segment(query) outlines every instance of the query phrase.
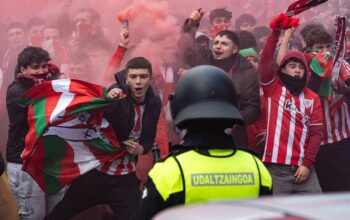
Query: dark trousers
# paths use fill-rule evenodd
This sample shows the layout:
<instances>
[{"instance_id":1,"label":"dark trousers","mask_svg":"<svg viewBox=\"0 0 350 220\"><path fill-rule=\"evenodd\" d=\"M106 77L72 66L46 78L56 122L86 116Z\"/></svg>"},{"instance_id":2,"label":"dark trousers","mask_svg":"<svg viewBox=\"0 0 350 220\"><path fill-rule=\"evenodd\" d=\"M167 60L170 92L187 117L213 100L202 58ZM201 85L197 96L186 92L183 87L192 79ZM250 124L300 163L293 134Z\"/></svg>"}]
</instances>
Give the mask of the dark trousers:
<instances>
[{"instance_id":1,"label":"dark trousers","mask_svg":"<svg viewBox=\"0 0 350 220\"><path fill-rule=\"evenodd\" d=\"M140 199L141 195L139 187L139 181L134 173L128 174L129 175L115 176L105 174L94 169L91 171L81 176L73 182L67 191L61 202L58 203L51 213L46 216L44 220L65 220L73 218L73 217L86 209L99 204L108 204L113 211L114 219L126 220L130 219Z\"/></svg>"},{"instance_id":2,"label":"dark trousers","mask_svg":"<svg viewBox=\"0 0 350 220\"><path fill-rule=\"evenodd\" d=\"M316 173L314 168L310 168L310 174L306 181L299 183L295 183L295 179L294 175L298 168L297 166L284 165L280 164L270 163L265 164L271 175L273 184L273 195L278 195L301 194L318 194L322 193L322 191L318 181Z\"/></svg>"},{"instance_id":3,"label":"dark trousers","mask_svg":"<svg viewBox=\"0 0 350 220\"><path fill-rule=\"evenodd\" d=\"M315 166L317 175L323 192L348 191L350 190L350 137L341 141L335 143L323 145L320 148L316 161Z\"/></svg>"}]
</instances>

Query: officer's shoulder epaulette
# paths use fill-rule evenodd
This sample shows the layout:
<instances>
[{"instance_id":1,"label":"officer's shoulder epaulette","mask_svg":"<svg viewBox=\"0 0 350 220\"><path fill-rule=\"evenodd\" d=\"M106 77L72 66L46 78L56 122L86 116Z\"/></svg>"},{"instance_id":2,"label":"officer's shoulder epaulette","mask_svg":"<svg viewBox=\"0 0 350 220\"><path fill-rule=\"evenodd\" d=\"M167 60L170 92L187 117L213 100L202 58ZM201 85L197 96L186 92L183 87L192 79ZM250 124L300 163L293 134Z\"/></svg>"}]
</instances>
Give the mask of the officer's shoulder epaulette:
<instances>
[{"instance_id":1,"label":"officer's shoulder epaulette","mask_svg":"<svg viewBox=\"0 0 350 220\"><path fill-rule=\"evenodd\" d=\"M244 151L253 155L259 158L259 155L255 152L249 149L241 147L236 147L237 150Z\"/></svg>"}]
</instances>

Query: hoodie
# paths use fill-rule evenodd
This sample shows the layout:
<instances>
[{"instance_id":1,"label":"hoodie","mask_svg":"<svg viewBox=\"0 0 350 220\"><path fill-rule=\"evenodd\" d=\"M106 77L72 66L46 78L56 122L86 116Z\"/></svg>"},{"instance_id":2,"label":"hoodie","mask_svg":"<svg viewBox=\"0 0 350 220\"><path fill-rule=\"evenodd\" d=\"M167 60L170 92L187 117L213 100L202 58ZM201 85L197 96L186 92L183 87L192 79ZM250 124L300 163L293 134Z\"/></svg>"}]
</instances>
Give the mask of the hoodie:
<instances>
[{"instance_id":1,"label":"hoodie","mask_svg":"<svg viewBox=\"0 0 350 220\"><path fill-rule=\"evenodd\" d=\"M280 78L281 77L276 78L280 73L281 75L281 70L291 58L295 58L304 64L305 70L305 81L303 87L303 91L309 93L314 93L306 87L310 79L310 72L307 61L305 57L302 53L293 51L294 52L288 52L282 60L280 65L276 71L274 68L274 54L278 40L280 32L279 30L274 30L270 35L267 40L260 58L259 71L260 79L263 86L271 83L276 80L288 89ZM311 168L315 161L317 154L319 150L320 144L323 138L323 125L322 124L315 126L308 126L308 138L305 149L305 153L303 161L301 165ZM299 96L293 94L295 99L299 99ZM270 118L268 114L267 116L268 120ZM319 107L321 106L314 106L314 108ZM266 134L269 135L276 135L274 134ZM269 121L266 122L269 124Z\"/></svg>"},{"instance_id":2,"label":"hoodie","mask_svg":"<svg viewBox=\"0 0 350 220\"><path fill-rule=\"evenodd\" d=\"M310 79L310 71L308 63L303 53L302 53L298 51L290 51L286 54L282 60L280 65L276 71L274 68L274 54L276 50L276 47L280 33L280 31L278 30L274 30L270 35L267 40L264 48L268 48L269 49L264 49L260 57L260 63L259 68L260 80L262 84L267 84L273 80L276 76L277 75L281 73L281 70L287 63L291 58L295 58L299 60L302 62L305 68L305 76L306 78L304 88L307 85Z\"/></svg>"}]
</instances>

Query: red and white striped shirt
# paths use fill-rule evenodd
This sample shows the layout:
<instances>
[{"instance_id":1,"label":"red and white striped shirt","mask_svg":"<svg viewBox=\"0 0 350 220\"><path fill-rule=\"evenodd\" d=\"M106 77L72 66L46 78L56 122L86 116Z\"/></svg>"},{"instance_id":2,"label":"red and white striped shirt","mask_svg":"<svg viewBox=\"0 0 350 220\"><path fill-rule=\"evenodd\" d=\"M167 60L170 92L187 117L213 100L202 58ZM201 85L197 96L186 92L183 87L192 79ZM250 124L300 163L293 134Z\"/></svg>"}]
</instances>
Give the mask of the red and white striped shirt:
<instances>
[{"instance_id":1,"label":"red and white striped shirt","mask_svg":"<svg viewBox=\"0 0 350 220\"><path fill-rule=\"evenodd\" d=\"M267 125L267 133L265 149L263 157L263 161L266 162L297 166L302 165L308 145L309 133L310 126L321 126L323 118L321 105L319 96L306 87L298 97L289 92L277 76L270 83L262 84L265 97Z\"/></svg>"},{"instance_id":2,"label":"red and white striped shirt","mask_svg":"<svg viewBox=\"0 0 350 220\"><path fill-rule=\"evenodd\" d=\"M99 167L96 169L102 172L111 175L122 175L129 174L133 172L135 172L136 168L135 156L128 154L127 153L124 157L118 160L108 162L103 164ZM129 139L138 142L141 134L142 122L143 115L145 107L144 105L139 105L135 104L134 107L135 114L134 121L134 126L129 136Z\"/></svg>"},{"instance_id":3,"label":"red and white striped shirt","mask_svg":"<svg viewBox=\"0 0 350 220\"><path fill-rule=\"evenodd\" d=\"M349 107L346 102L346 100L343 100L343 101L333 114L330 113L330 104L325 97L321 99L323 108L324 120L324 138L322 142L321 141L321 145L334 143L345 139L350 137L350 120Z\"/></svg>"},{"instance_id":4,"label":"red and white striped shirt","mask_svg":"<svg viewBox=\"0 0 350 220\"><path fill-rule=\"evenodd\" d=\"M331 112L331 105L329 101L325 98L321 98L323 110L324 118L324 138L321 145L334 143L345 139L350 137L350 120L349 107L347 103L346 104L346 99L343 98L340 105L333 110L333 106ZM343 60L340 72L340 77L345 81L350 78L350 64Z\"/></svg>"}]
</instances>

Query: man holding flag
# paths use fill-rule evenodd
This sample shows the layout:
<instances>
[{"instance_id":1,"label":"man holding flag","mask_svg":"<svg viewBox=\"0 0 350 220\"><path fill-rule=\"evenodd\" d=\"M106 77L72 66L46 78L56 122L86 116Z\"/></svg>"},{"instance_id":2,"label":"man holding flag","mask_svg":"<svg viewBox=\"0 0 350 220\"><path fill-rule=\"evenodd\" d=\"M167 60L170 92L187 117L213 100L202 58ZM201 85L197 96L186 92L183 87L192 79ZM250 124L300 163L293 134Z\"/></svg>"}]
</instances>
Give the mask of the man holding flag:
<instances>
[{"instance_id":1,"label":"man holding flag","mask_svg":"<svg viewBox=\"0 0 350 220\"><path fill-rule=\"evenodd\" d=\"M152 147L156 134L156 129L161 107L161 102L159 97L155 96L150 86L152 78L152 67L148 60L142 57L137 57L128 61L126 65L126 69L116 74L117 83L112 86L109 91L106 98L110 102L103 112L103 118L102 123L97 123L97 129L104 133L99 137L105 141L102 146L94 146L88 143L88 147L96 159L97 163L89 162L89 168L83 168L83 165L77 164L79 173L76 179L73 180L62 200L45 219L70 219L84 210L98 204L108 204L113 211L114 219L130 219L133 212L140 198L139 181L135 174L135 165L137 156L148 152ZM84 121L88 124L96 117L96 111L87 111L71 121L77 120ZM107 143L115 146L110 152L101 150ZM112 135L101 130L105 127L109 127L105 124L109 124L112 129ZM87 135L94 136L99 136L95 131L90 129ZM78 155L74 155L74 162L77 163L77 159ZM69 142L67 134L65 140ZM69 105L66 111L69 111ZM76 151L74 147L72 151Z\"/></svg>"},{"instance_id":2,"label":"man holding flag","mask_svg":"<svg viewBox=\"0 0 350 220\"><path fill-rule=\"evenodd\" d=\"M22 94L23 94L31 88L45 81L50 80L55 77L52 71L50 72L52 65L47 63L50 59L48 52L40 48L34 47L26 47L18 56L18 62L15 72L16 78L7 89L6 100L6 105L10 121L8 135L6 152L7 166L7 170L10 186L17 203L20 218L31 219L42 219L45 215L45 195L31 176L21 170L23 161L21 157L21 154L25 146L24 139L28 132L27 116L28 106L20 103L18 101Z\"/></svg>"}]
</instances>

